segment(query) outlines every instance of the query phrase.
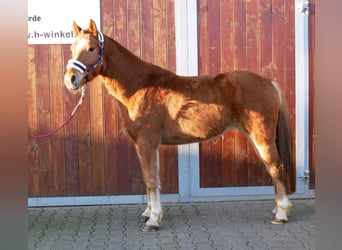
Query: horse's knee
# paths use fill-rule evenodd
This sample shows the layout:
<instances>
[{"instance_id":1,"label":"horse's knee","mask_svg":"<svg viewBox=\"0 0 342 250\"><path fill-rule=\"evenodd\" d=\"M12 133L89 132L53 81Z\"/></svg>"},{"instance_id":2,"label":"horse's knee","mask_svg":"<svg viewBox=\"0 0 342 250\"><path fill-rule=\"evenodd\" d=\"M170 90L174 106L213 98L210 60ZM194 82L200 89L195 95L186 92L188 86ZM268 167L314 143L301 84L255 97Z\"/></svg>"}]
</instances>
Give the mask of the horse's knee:
<instances>
[{"instance_id":1,"label":"horse's knee","mask_svg":"<svg viewBox=\"0 0 342 250\"><path fill-rule=\"evenodd\" d=\"M152 168L146 169L147 168L142 168L143 178L147 189L150 190L155 190L160 189L160 184L158 167L154 167L156 168Z\"/></svg>"},{"instance_id":2,"label":"horse's knee","mask_svg":"<svg viewBox=\"0 0 342 250\"><path fill-rule=\"evenodd\" d=\"M151 191L153 191L160 190L160 186L161 186L159 181L157 180L145 180L146 188Z\"/></svg>"}]
</instances>

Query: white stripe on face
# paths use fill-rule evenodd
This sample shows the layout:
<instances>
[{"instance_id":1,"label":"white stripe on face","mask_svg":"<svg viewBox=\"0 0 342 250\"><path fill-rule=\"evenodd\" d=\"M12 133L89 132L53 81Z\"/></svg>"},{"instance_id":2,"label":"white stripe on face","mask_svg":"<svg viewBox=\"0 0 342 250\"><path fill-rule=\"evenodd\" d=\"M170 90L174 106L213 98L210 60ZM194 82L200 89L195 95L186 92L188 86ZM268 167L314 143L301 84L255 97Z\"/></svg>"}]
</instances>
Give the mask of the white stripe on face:
<instances>
[{"instance_id":1,"label":"white stripe on face","mask_svg":"<svg viewBox=\"0 0 342 250\"><path fill-rule=\"evenodd\" d=\"M78 42L75 49L76 49L75 54L75 56L78 56L79 54L84 48L88 43L87 39L83 38L81 38Z\"/></svg>"}]
</instances>

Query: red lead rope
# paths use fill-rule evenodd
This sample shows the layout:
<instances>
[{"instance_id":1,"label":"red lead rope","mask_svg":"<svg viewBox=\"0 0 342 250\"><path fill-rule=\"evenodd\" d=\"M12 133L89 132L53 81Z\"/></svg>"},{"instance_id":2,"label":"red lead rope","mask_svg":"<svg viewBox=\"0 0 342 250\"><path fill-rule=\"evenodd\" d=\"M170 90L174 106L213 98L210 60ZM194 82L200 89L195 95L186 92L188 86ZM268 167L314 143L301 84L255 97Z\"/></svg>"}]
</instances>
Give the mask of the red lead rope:
<instances>
[{"instance_id":1,"label":"red lead rope","mask_svg":"<svg viewBox=\"0 0 342 250\"><path fill-rule=\"evenodd\" d=\"M84 85L81 90L81 96L76 106L72 112L69 118L59 127L45 134L37 135L28 135L28 138L31 139L39 139L43 138L48 137L57 132L66 126L72 119L75 115L77 110L78 110L82 103L84 98L85 94L86 85Z\"/></svg>"}]
</instances>

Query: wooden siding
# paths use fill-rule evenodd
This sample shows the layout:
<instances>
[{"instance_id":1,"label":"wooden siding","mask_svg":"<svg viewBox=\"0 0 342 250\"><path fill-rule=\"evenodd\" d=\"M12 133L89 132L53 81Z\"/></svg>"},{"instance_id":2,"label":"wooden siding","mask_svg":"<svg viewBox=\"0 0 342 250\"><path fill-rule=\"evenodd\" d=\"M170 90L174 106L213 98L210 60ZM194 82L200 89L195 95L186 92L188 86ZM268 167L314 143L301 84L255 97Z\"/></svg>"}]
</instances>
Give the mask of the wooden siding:
<instances>
[{"instance_id":1,"label":"wooden siding","mask_svg":"<svg viewBox=\"0 0 342 250\"><path fill-rule=\"evenodd\" d=\"M290 1L276 0L243 1L227 0L198 0L198 12L199 64L199 74L212 74L237 69L246 69L278 81L285 93L289 106L293 128L295 124L295 60L294 27L294 3ZM251 145L239 131L233 130L217 138L200 144L200 187L221 187L271 185L271 180Z\"/></svg>"},{"instance_id":2,"label":"wooden siding","mask_svg":"<svg viewBox=\"0 0 342 250\"><path fill-rule=\"evenodd\" d=\"M75 118L69 123L67 127L49 138L28 141L28 189L29 197L100 195L131 194L145 194L145 189L141 174L140 165L132 143L124 133L120 123L116 102L106 91L99 82L93 81L88 86L85 99ZM145 60L159 65L175 72L176 68L175 49L174 4L172 0L101 0L101 13L102 31L107 35L114 38L138 56ZM28 45L28 114L29 134L39 134L47 132L61 125L70 115L78 100L78 96L70 94L63 84L63 77L65 66L70 57L70 45ZM162 193L178 193L178 166L177 147L161 147L160 152Z\"/></svg>"},{"instance_id":3,"label":"wooden siding","mask_svg":"<svg viewBox=\"0 0 342 250\"><path fill-rule=\"evenodd\" d=\"M116 102L98 82L94 81L88 87L85 100L76 117L66 128L49 138L28 141L28 189L29 197L141 194L145 193L139 162L132 144L121 128ZM247 69L278 81L285 93L289 106L293 129L295 125L295 78L294 1L274 0L197 0L198 8L198 34L199 74L214 74L235 69ZM175 45L174 0L101 0L101 26L104 33L115 39L145 61L155 63L172 71L176 71ZM28 134L44 133L59 126L67 119L78 100L78 96L71 95L63 85L63 77L65 66L70 57L70 45L28 45ZM271 180L250 144L240 132L233 130L220 137L200 144L200 187L222 187L272 185ZM162 193L178 193L178 165L177 146L160 148ZM314 111L310 110L310 134L311 138L310 151L310 168L312 179L314 178ZM314 26L311 26L310 107L314 108L313 56L314 46L312 38L314 34ZM311 16L311 24L314 25L314 20ZM315 188L312 181L310 187Z\"/></svg>"}]
</instances>

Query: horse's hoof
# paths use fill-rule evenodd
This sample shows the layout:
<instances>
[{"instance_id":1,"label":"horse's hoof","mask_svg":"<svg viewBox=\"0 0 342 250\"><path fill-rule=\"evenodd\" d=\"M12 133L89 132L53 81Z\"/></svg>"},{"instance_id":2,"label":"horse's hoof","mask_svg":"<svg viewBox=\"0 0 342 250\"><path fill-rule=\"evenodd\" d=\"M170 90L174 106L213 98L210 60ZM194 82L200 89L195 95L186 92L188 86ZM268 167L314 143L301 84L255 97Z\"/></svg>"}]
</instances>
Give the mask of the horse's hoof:
<instances>
[{"instance_id":1,"label":"horse's hoof","mask_svg":"<svg viewBox=\"0 0 342 250\"><path fill-rule=\"evenodd\" d=\"M285 219L281 219L275 218L271 221L272 224L279 225L285 224L287 221Z\"/></svg>"},{"instance_id":2,"label":"horse's hoof","mask_svg":"<svg viewBox=\"0 0 342 250\"><path fill-rule=\"evenodd\" d=\"M149 219L150 218L146 216L142 216L140 219L140 223L142 224L146 223Z\"/></svg>"},{"instance_id":3,"label":"horse's hoof","mask_svg":"<svg viewBox=\"0 0 342 250\"><path fill-rule=\"evenodd\" d=\"M156 232L159 228L158 226L148 225L144 225L142 229L143 232Z\"/></svg>"}]
</instances>

